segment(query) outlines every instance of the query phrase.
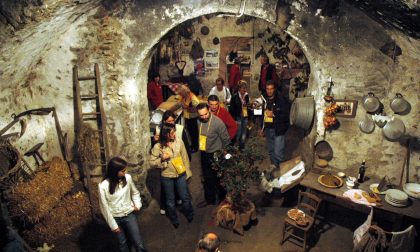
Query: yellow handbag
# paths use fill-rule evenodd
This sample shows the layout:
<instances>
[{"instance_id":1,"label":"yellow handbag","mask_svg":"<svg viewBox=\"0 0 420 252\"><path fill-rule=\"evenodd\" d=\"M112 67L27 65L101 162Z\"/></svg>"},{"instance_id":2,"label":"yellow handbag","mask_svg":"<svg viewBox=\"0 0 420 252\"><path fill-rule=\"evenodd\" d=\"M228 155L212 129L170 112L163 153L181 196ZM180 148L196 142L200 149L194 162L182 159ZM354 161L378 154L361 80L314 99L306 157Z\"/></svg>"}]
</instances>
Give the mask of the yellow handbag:
<instances>
[{"instance_id":1,"label":"yellow handbag","mask_svg":"<svg viewBox=\"0 0 420 252\"><path fill-rule=\"evenodd\" d=\"M172 165L174 166L176 170L178 175L184 174L186 172L186 168L184 164L181 156L178 156L172 159L171 160Z\"/></svg>"}]
</instances>

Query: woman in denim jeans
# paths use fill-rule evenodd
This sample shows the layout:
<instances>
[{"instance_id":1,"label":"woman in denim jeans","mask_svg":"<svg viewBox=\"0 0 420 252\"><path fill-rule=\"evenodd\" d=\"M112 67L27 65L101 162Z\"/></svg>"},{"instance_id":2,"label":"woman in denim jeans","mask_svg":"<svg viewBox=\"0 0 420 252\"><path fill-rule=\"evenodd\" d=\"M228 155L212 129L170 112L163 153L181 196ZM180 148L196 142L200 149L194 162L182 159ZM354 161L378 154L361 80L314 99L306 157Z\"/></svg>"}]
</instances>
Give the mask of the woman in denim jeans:
<instances>
[{"instance_id":1,"label":"woman in denim jeans","mask_svg":"<svg viewBox=\"0 0 420 252\"><path fill-rule=\"evenodd\" d=\"M109 162L107 168L107 173L106 177L99 185L99 204L101 212L109 226L116 236L118 238L120 251L130 251L127 242L127 236L135 247L137 252L142 252L146 251L139 230L137 219L133 212L134 211L139 211L142 205L139 191L136 188L130 175L126 173L127 169L127 162L123 159L119 157L114 157Z\"/></svg>"},{"instance_id":2,"label":"woman in denim jeans","mask_svg":"<svg viewBox=\"0 0 420 252\"><path fill-rule=\"evenodd\" d=\"M191 202L191 197L186 179L187 174L190 164L187 152L181 139L176 139L176 129L174 124L164 124L161 129L159 138L159 142L154 145L151 152L150 163L152 167L162 169L161 174L161 181L166 199L166 204L167 214L176 229L179 225L179 221L177 216L175 200L175 192L177 192L179 197L182 201L182 212L190 223L193 219L193 210ZM176 167L182 162L186 171L181 172Z\"/></svg>"},{"instance_id":3,"label":"woman in denim jeans","mask_svg":"<svg viewBox=\"0 0 420 252\"><path fill-rule=\"evenodd\" d=\"M237 124L236 142L238 143L240 149L244 148L247 135L247 130L249 113L249 109L248 109L250 102L249 96L247 92L247 82L241 79L238 84L238 92L234 94L232 99L231 104L229 111L232 116L235 120Z\"/></svg>"}]
</instances>

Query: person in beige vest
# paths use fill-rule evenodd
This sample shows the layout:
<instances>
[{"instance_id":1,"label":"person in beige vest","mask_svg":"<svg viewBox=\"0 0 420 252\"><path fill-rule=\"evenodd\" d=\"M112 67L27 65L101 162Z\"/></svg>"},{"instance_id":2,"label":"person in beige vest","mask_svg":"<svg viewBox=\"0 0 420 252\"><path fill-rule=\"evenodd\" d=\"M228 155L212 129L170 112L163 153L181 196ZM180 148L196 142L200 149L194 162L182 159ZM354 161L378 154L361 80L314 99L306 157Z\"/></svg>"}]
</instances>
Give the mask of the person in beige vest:
<instances>
[{"instance_id":1,"label":"person in beige vest","mask_svg":"<svg viewBox=\"0 0 420 252\"><path fill-rule=\"evenodd\" d=\"M176 114L172 111L168 110L163 113L162 118L162 122L160 126L156 126L156 129L153 138L153 145L159 141L160 130L162 125L166 123L173 124L175 125L176 134L176 138L178 139L182 139L182 140L187 151L189 160L191 161L191 155L190 151L189 144L190 141L186 131L183 125L175 123L176 119ZM160 202L160 214L165 215L166 213L166 201L164 191L162 187L161 189ZM187 168L186 173L187 177L186 178L188 182L192 175L192 174L191 170ZM177 192L176 195L176 201L177 205L181 205L182 201L177 197Z\"/></svg>"},{"instance_id":2,"label":"person in beige vest","mask_svg":"<svg viewBox=\"0 0 420 252\"><path fill-rule=\"evenodd\" d=\"M157 168L161 169L161 181L164 192L165 193L167 214L172 223L175 228L178 228L179 222L176 210L175 195L175 190L182 201L182 212L190 223L193 219L193 208L191 202L191 196L186 179L187 177L187 172L190 168L190 164L185 146L181 139L176 139L176 129L174 124L164 124L161 129L158 143L156 143L152 149L150 159L150 164L152 168Z\"/></svg>"}]
</instances>

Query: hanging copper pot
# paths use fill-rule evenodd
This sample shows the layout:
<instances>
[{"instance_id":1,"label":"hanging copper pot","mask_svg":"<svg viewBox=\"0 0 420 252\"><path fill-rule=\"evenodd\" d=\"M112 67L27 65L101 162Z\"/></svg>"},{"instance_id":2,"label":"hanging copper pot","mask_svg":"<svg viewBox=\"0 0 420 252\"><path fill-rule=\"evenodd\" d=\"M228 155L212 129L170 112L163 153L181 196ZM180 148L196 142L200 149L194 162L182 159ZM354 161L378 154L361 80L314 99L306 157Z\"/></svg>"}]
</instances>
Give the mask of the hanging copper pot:
<instances>
[{"instance_id":1,"label":"hanging copper pot","mask_svg":"<svg viewBox=\"0 0 420 252\"><path fill-rule=\"evenodd\" d=\"M202 26L200 30L201 34L204 35L208 35L210 30L209 29L207 26Z\"/></svg>"},{"instance_id":2,"label":"hanging copper pot","mask_svg":"<svg viewBox=\"0 0 420 252\"><path fill-rule=\"evenodd\" d=\"M214 37L216 38L213 38L213 43L214 45L218 45L220 43L220 39L218 37Z\"/></svg>"},{"instance_id":3,"label":"hanging copper pot","mask_svg":"<svg viewBox=\"0 0 420 252\"><path fill-rule=\"evenodd\" d=\"M407 100L406 101L400 93L396 93L396 95L394 99L390 102L390 106L393 111L398 114L398 113L402 113L408 110L410 105Z\"/></svg>"},{"instance_id":4,"label":"hanging copper pot","mask_svg":"<svg viewBox=\"0 0 420 252\"><path fill-rule=\"evenodd\" d=\"M373 132L375 128L375 123L369 115L366 115L364 119L359 122L359 126L360 130L364 133L369 134Z\"/></svg>"},{"instance_id":5,"label":"hanging copper pot","mask_svg":"<svg viewBox=\"0 0 420 252\"><path fill-rule=\"evenodd\" d=\"M364 97L362 101L363 107L364 107L366 111L371 113L377 111L380 107L381 104L379 100L374 94L373 92L369 92L367 96Z\"/></svg>"},{"instance_id":6,"label":"hanging copper pot","mask_svg":"<svg viewBox=\"0 0 420 252\"><path fill-rule=\"evenodd\" d=\"M406 129L404 124L402 120L399 119L394 117L389 121L387 123L383 128L383 133L386 138L390 140L397 140L402 137L405 133Z\"/></svg>"}]
</instances>

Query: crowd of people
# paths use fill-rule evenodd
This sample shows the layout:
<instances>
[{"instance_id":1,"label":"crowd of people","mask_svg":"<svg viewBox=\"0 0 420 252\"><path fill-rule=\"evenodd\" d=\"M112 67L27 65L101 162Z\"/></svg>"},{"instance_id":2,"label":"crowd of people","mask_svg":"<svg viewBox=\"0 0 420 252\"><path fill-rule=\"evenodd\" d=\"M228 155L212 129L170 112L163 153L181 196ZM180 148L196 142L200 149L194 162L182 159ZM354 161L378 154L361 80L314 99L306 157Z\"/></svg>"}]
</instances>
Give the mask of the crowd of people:
<instances>
[{"instance_id":1,"label":"crowd of people","mask_svg":"<svg viewBox=\"0 0 420 252\"><path fill-rule=\"evenodd\" d=\"M253 115L248 91L248 83L240 78L238 69L235 69L234 77L230 78L227 87L223 78L218 78L215 82L215 86L211 89L206 102L201 101L188 85L181 85L176 89L181 99L182 115L185 121L185 127L175 123L177 117L170 109L163 113L161 125L157 127L154 133L152 147L149 160L151 168L160 169L161 194L160 199L160 212L167 215L174 228L178 228L180 224L177 213L177 204L188 222L193 222L194 212L188 182L193 175L190 168L191 154L200 150L202 178L204 193L204 199L195 206L201 208L211 205L216 205L225 199L226 191L212 166L215 152L222 150L229 145L237 145L240 150L246 147L248 124ZM121 251L128 251L126 235L134 242L137 251L146 251L138 230L138 225L132 212L141 209L141 203L139 193L135 187L130 176L126 172L127 162L120 158L112 158L108 165L108 174L104 181L99 185L100 201L100 208L110 228L117 236ZM266 137L267 149L272 165L278 167L285 157L285 134L289 126L290 103L281 93L277 92L278 84L274 66L270 64L267 56L262 56L261 61L261 68L259 86L261 93L262 106L261 127L258 135ZM154 74L148 86L148 98L152 109L156 109L163 101L162 89L159 74ZM210 233L203 236L198 245L200 251L217 251L219 240L215 234ZM235 60L235 67L239 67L239 60Z\"/></svg>"}]
</instances>

